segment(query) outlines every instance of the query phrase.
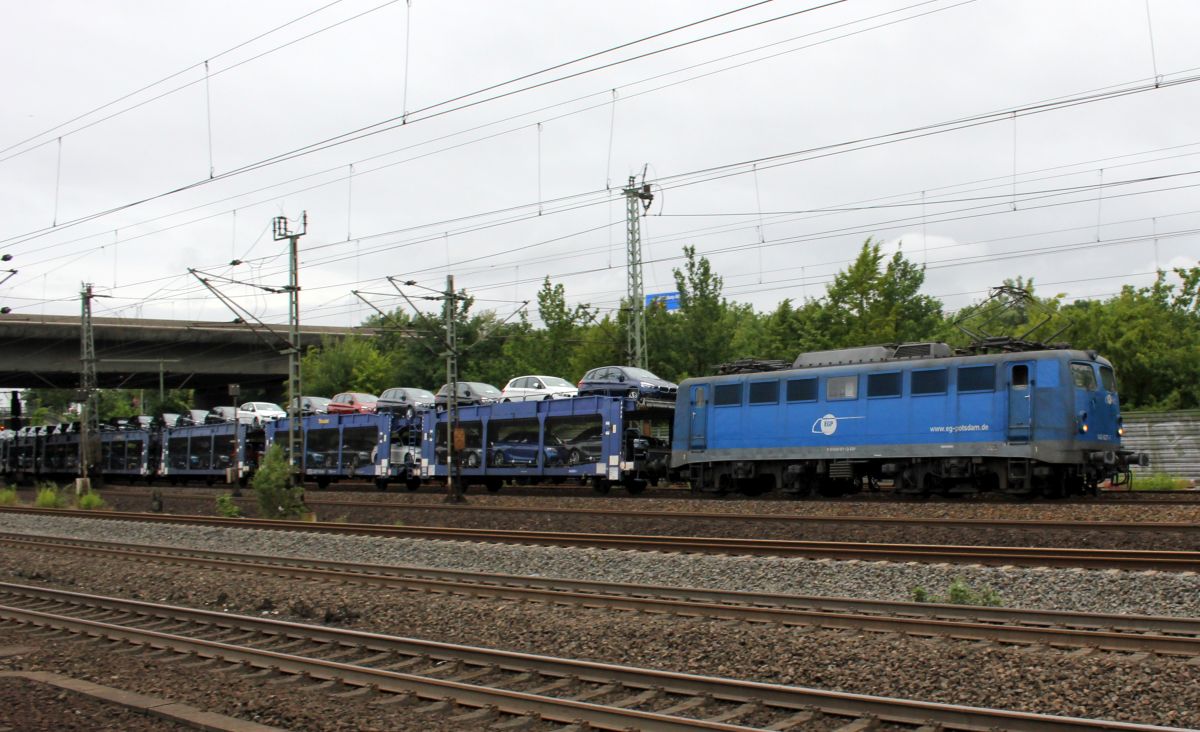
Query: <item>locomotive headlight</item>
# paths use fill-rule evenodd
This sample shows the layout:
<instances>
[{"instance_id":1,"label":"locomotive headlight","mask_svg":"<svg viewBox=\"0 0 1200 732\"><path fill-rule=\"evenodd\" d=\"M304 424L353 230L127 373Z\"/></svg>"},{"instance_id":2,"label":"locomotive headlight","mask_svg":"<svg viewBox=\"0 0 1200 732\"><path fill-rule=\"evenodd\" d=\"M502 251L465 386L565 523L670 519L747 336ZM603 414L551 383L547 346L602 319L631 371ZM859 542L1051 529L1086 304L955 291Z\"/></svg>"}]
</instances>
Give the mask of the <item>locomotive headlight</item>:
<instances>
[{"instance_id":1,"label":"locomotive headlight","mask_svg":"<svg viewBox=\"0 0 1200 732\"><path fill-rule=\"evenodd\" d=\"M1122 427L1118 427L1117 432L1118 436L1124 436L1125 432L1123 425Z\"/></svg>"},{"instance_id":2,"label":"locomotive headlight","mask_svg":"<svg viewBox=\"0 0 1200 732\"><path fill-rule=\"evenodd\" d=\"M1083 433L1087 433L1088 431L1088 425L1086 424L1082 424L1079 430Z\"/></svg>"},{"instance_id":3,"label":"locomotive headlight","mask_svg":"<svg viewBox=\"0 0 1200 732\"><path fill-rule=\"evenodd\" d=\"M1079 431L1084 434L1088 433L1088 426L1086 422L1087 418L1087 411L1081 411L1078 415L1079 427Z\"/></svg>"}]
</instances>

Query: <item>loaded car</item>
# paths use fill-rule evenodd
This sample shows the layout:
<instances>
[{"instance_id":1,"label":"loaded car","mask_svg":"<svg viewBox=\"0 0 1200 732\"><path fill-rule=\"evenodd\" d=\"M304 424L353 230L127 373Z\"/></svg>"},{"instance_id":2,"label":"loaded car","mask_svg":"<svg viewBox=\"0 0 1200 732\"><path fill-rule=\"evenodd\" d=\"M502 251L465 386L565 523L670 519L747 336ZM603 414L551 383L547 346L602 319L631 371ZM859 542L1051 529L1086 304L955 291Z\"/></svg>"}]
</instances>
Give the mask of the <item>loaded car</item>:
<instances>
[{"instance_id":1,"label":"loaded car","mask_svg":"<svg viewBox=\"0 0 1200 732\"><path fill-rule=\"evenodd\" d=\"M302 396L299 400L299 408L301 415L326 414L328 405L332 399L316 396Z\"/></svg>"},{"instance_id":2,"label":"loaded car","mask_svg":"<svg viewBox=\"0 0 1200 732\"><path fill-rule=\"evenodd\" d=\"M589 370L580 381L578 385L578 396L594 395L626 397L636 399L651 398L674 400L677 390L677 385L665 380L646 370L629 366L608 366Z\"/></svg>"},{"instance_id":3,"label":"loaded car","mask_svg":"<svg viewBox=\"0 0 1200 732\"><path fill-rule=\"evenodd\" d=\"M533 375L514 378L502 389L502 401L516 401L543 400L557 398L569 398L577 395L577 388L564 379L558 377Z\"/></svg>"},{"instance_id":4,"label":"loaded car","mask_svg":"<svg viewBox=\"0 0 1200 732\"><path fill-rule=\"evenodd\" d=\"M241 405L238 410L238 420L258 426L279 419L286 418L287 414L279 405L267 402L248 402Z\"/></svg>"},{"instance_id":5,"label":"loaded car","mask_svg":"<svg viewBox=\"0 0 1200 732\"><path fill-rule=\"evenodd\" d=\"M539 449L544 450L544 465L562 464L565 456L561 441L551 435L547 435L547 443L543 448L539 443L539 433L535 430L523 430L510 433L502 439L494 441L490 446L490 462L492 466L521 465L537 466Z\"/></svg>"},{"instance_id":6,"label":"loaded car","mask_svg":"<svg viewBox=\"0 0 1200 732\"><path fill-rule=\"evenodd\" d=\"M376 395L365 393L346 392L335 395L327 405L327 414L374 413L378 399Z\"/></svg>"},{"instance_id":7,"label":"loaded car","mask_svg":"<svg viewBox=\"0 0 1200 732\"><path fill-rule=\"evenodd\" d=\"M457 406L468 406L495 403L502 399L500 390L489 384L478 382L468 382L458 381L457 386ZM438 410L443 410L447 408L449 385L445 384L441 388L435 397L435 405Z\"/></svg>"},{"instance_id":8,"label":"loaded car","mask_svg":"<svg viewBox=\"0 0 1200 732\"><path fill-rule=\"evenodd\" d=\"M376 405L376 411L380 413L384 412L401 414L407 417L413 417L417 411L433 408L435 401L434 393L423 389L407 387L388 388L380 395Z\"/></svg>"}]
</instances>

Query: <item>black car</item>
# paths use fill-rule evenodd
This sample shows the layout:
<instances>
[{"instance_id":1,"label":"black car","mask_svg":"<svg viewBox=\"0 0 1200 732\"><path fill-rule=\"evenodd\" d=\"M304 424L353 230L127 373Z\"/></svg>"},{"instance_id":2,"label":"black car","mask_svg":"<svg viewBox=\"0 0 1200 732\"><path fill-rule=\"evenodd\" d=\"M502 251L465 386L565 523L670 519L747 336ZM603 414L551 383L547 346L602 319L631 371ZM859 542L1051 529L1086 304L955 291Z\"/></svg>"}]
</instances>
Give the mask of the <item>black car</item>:
<instances>
[{"instance_id":1,"label":"black car","mask_svg":"<svg viewBox=\"0 0 1200 732\"><path fill-rule=\"evenodd\" d=\"M576 465L586 463L599 462L602 451L602 441L603 429L599 424L587 428L572 437L565 437L560 435L561 442L566 453L566 461L568 465Z\"/></svg>"},{"instance_id":2,"label":"black car","mask_svg":"<svg viewBox=\"0 0 1200 732\"><path fill-rule=\"evenodd\" d=\"M457 385L457 406L468 406L495 403L501 400L501 391L494 386L479 382L467 382L459 381ZM441 387L434 400L436 408L440 410L447 409L449 391L447 383Z\"/></svg>"},{"instance_id":3,"label":"black car","mask_svg":"<svg viewBox=\"0 0 1200 732\"><path fill-rule=\"evenodd\" d=\"M650 398L674 400L677 390L677 384L664 380L646 370L629 366L607 366L594 369L586 373L578 385L579 396L596 395L626 397L635 399Z\"/></svg>"},{"instance_id":4,"label":"black car","mask_svg":"<svg viewBox=\"0 0 1200 732\"><path fill-rule=\"evenodd\" d=\"M417 388L397 387L387 389L380 395L376 405L376 412L401 414L407 417L413 417L417 411L432 408L435 403L435 395L430 391Z\"/></svg>"}]
</instances>

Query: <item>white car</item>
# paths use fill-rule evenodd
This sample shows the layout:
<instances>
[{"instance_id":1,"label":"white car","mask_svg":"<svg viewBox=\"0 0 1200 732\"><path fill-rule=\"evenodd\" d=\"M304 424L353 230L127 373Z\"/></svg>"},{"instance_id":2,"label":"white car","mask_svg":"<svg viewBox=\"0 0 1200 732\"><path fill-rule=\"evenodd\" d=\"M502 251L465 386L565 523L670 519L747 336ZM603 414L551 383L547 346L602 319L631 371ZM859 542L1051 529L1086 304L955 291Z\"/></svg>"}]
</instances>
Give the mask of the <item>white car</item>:
<instances>
[{"instance_id":1,"label":"white car","mask_svg":"<svg viewBox=\"0 0 1200 732\"><path fill-rule=\"evenodd\" d=\"M513 378L502 391L501 401L518 401L539 400L559 398L569 398L577 396L578 392L574 385L562 378L550 376L531 375Z\"/></svg>"},{"instance_id":2,"label":"white car","mask_svg":"<svg viewBox=\"0 0 1200 732\"><path fill-rule=\"evenodd\" d=\"M238 418L240 422L256 425L260 425L279 419L286 418L287 414L280 406L274 403L262 402L248 402L241 405L238 409Z\"/></svg>"}]
</instances>

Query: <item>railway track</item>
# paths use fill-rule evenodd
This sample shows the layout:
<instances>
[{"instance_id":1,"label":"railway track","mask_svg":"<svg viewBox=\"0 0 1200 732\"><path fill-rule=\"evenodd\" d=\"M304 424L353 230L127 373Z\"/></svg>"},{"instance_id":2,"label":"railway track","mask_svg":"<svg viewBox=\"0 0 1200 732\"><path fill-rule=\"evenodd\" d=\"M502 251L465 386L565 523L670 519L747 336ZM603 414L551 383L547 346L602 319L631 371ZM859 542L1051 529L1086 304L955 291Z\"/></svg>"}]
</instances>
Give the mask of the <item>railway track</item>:
<instances>
[{"instance_id":1,"label":"railway track","mask_svg":"<svg viewBox=\"0 0 1200 732\"><path fill-rule=\"evenodd\" d=\"M652 730L664 732L703 731L796 730L815 721L822 728L851 732L878 727L931 731L941 729L1038 731L1116 730L1122 732L1178 732L1177 728L1046 715L862 695L669 672L456 645L10 584L0 584L0 619L65 637L84 637L111 647L150 652L163 663L178 663L189 669L242 673L241 681L254 679L266 684L307 684L340 697L446 713L466 728L527 729L540 722L568 725L565 729Z\"/></svg>"},{"instance_id":2,"label":"railway track","mask_svg":"<svg viewBox=\"0 0 1200 732\"><path fill-rule=\"evenodd\" d=\"M804 524L828 526L862 526L972 529L1011 529L1031 531L1106 532L1159 534L1166 532L1193 534L1200 540L1200 522L1082 521L1046 521L1022 519L920 518L845 516L820 516L772 513L692 512L670 511L479 505L369 501L346 499L315 498L308 492L304 501L311 507L337 507L412 511L436 514L457 513L510 516L534 515L541 516L576 516L596 518L692 520L737 523ZM105 495L141 496L145 493L110 491ZM213 496L192 494L178 497L187 499L206 500ZM245 503L252 503L254 499L246 498Z\"/></svg>"},{"instance_id":3,"label":"railway track","mask_svg":"<svg viewBox=\"0 0 1200 732\"><path fill-rule=\"evenodd\" d=\"M1200 618L1098 614L1063 611L1001 608L743 592L518 576L406 566L370 565L303 558L261 556L179 548L0 533L0 546L42 552L56 551L227 571L238 571L307 580L340 582L421 592L698 617L834 629L942 637L1026 647L1037 646L1086 653L1105 651L1200 658Z\"/></svg>"},{"instance_id":4,"label":"railway track","mask_svg":"<svg viewBox=\"0 0 1200 732\"><path fill-rule=\"evenodd\" d=\"M961 563L997 566L1048 566L1082 568L1170 571L1200 571L1200 551L1161 551L1114 549L900 544L850 542L583 533L312 522L107 511L102 512L3 506L0 512L166 523L420 539L687 553L767 556L871 561Z\"/></svg>"}]
</instances>

